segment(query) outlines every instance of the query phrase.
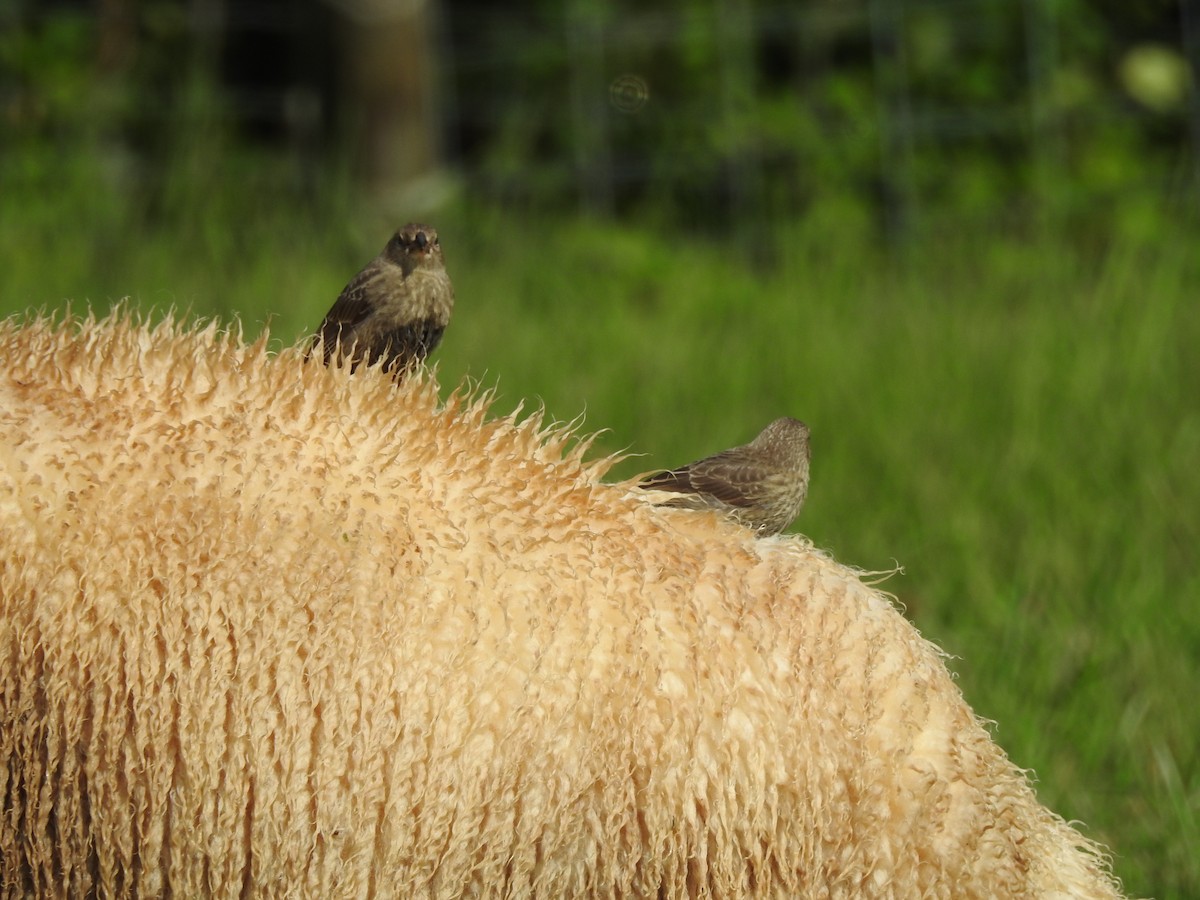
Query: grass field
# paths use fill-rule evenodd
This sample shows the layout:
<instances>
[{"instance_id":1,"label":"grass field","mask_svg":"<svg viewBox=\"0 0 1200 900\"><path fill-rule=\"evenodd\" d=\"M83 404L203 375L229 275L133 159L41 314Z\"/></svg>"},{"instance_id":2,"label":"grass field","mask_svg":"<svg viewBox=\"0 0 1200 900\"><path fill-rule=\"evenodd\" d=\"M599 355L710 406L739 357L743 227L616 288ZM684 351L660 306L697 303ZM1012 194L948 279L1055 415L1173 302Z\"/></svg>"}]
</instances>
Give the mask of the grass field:
<instances>
[{"instance_id":1,"label":"grass field","mask_svg":"<svg viewBox=\"0 0 1200 900\"><path fill-rule=\"evenodd\" d=\"M598 447L644 454L620 465L618 475L685 461L750 438L768 419L788 413L808 421L814 435L813 485L796 527L844 562L872 570L904 567L886 582L922 633L949 652L963 692L1016 763L1036 771L1040 798L1114 851L1114 868L1132 896L1200 897L1200 531L1200 259L1194 230L1157 211L1139 233L1086 239L1048 228L1026 238L1004 238L977 224L913 246L898 258L812 222L772 230L779 265L762 275L747 263L755 254L739 241L699 241L643 227L533 218L463 207L436 216L458 293L457 317L436 357L447 389L466 374L499 389L499 411L531 398L562 420L586 411L586 430L609 429ZM289 204L251 178L194 189L164 213L101 190L70 167L53 186L26 172L23 189L0 190L0 313L134 298L135 305L241 317L251 334L267 319L282 342L311 330L348 277L382 245L393 222L350 214L344 204Z\"/></svg>"}]
</instances>

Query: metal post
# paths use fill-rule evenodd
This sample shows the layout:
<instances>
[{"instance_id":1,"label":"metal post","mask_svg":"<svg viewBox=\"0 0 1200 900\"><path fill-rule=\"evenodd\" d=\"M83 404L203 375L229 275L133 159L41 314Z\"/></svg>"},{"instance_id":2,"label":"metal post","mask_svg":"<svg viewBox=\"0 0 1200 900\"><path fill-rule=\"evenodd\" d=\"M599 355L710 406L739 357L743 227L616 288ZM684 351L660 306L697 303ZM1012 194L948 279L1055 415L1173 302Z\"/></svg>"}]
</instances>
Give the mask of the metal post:
<instances>
[{"instance_id":1,"label":"metal post","mask_svg":"<svg viewBox=\"0 0 1200 900\"><path fill-rule=\"evenodd\" d=\"M1064 153L1061 136L1053 120L1051 106L1046 99L1051 89L1051 82L1058 65L1058 39L1054 0L1023 0L1023 14L1025 29L1027 73L1028 78L1033 190L1043 216L1054 209L1048 203L1056 177L1063 171Z\"/></svg>"},{"instance_id":2,"label":"metal post","mask_svg":"<svg viewBox=\"0 0 1200 900\"><path fill-rule=\"evenodd\" d=\"M869 11L873 59L876 78L881 140L881 179L884 186L884 212L885 228L890 242L899 243L908 240L916 226L917 215L914 170L914 135L906 60L902 40L903 0L870 0Z\"/></svg>"},{"instance_id":3,"label":"metal post","mask_svg":"<svg viewBox=\"0 0 1200 900\"><path fill-rule=\"evenodd\" d=\"M1189 64L1193 81L1189 95L1189 126L1192 142L1192 157L1193 191L1200 195L1200 82L1200 21L1200 0L1180 0L1180 12L1182 47L1186 59Z\"/></svg>"},{"instance_id":4,"label":"metal post","mask_svg":"<svg viewBox=\"0 0 1200 900\"><path fill-rule=\"evenodd\" d=\"M604 47L605 31L599 14L586 4L574 3L568 10L566 17L566 38L570 68L570 80L576 174L582 208L588 212L611 216L615 207L613 184L611 142L604 76Z\"/></svg>"}]
</instances>

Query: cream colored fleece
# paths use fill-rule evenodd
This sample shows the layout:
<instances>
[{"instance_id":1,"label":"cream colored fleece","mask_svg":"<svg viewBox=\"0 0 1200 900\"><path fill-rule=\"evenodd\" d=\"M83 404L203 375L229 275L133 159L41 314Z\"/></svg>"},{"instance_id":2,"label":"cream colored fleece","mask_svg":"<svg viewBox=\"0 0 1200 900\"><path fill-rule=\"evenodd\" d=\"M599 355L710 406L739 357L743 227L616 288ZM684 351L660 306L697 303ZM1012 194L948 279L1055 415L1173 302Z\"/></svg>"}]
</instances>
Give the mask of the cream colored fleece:
<instances>
[{"instance_id":1,"label":"cream colored fleece","mask_svg":"<svg viewBox=\"0 0 1200 900\"><path fill-rule=\"evenodd\" d=\"M1101 852L1045 807L969 710L938 654L880 593L798 537L762 540L713 514L653 507L628 486L599 482L612 460L587 463L566 429L488 415L488 400L456 396L443 405L426 375L395 383L376 369L349 373L208 328L139 324L120 314L102 321L5 323L0 330L0 888L5 896L346 897L971 897L1118 897Z\"/></svg>"}]
</instances>

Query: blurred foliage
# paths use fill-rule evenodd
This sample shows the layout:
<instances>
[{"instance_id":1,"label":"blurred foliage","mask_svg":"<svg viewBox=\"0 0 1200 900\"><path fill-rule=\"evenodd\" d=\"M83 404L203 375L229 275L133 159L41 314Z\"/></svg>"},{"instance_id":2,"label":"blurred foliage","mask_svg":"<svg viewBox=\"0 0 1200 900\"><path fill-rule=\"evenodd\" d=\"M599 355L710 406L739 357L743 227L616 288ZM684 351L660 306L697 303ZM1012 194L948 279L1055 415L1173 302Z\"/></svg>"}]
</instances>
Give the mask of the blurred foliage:
<instances>
[{"instance_id":1,"label":"blurred foliage","mask_svg":"<svg viewBox=\"0 0 1200 900\"><path fill-rule=\"evenodd\" d=\"M479 126L466 142L468 170L483 193L510 198L519 193L549 206L583 200L596 211L632 211L651 207L674 223L721 232L734 220L781 213L792 217L826 203L859 205L871 218L1004 215L1033 208L1087 220L1118 191L1195 189L1182 163L1195 157L1188 122L1200 113L1180 31L1180 7L1176 0L1122 6L1073 0L1015 3L1004 0L961 0L955 3L818 0L790 6L685 0L654 5L578 0L572 4L527 3L523 15L495 14L467 1L448 4L453 43L464 64L454 72L462 119Z\"/></svg>"},{"instance_id":2,"label":"blurred foliage","mask_svg":"<svg viewBox=\"0 0 1200 900\"><path fill-rule=\"evenodd\" d=\"M1178 0L1125 5L1084 2L816 0L794 6L673 0L650 7L629 2L531 0L502 8L452 0L442 10L451 64L446 72L454 113L445 125L473 195L535 209L648 215L668 226L761 237L763 223L836 208L840 219L907 235L931 221L1004 217L1020 228L1048 216L1103 230L1114 197L1147 189L1195 199L1200 106L1180 30ZM188 184L213 176L208 162L239 129L238 85L222 81L220 28L197 24L198 4L175 0L113 0L96 13L90 8L12 0L0 33L0 118L7 175L38 178L39 160L56 153L86 151L103 173L159 210L181 205L169 180L182 170ZM291 166L292 190L320 191L326 170L341 171L336 139L320 169L306 164L285 140L272 148Z\"/></svg>"}]
</instances>

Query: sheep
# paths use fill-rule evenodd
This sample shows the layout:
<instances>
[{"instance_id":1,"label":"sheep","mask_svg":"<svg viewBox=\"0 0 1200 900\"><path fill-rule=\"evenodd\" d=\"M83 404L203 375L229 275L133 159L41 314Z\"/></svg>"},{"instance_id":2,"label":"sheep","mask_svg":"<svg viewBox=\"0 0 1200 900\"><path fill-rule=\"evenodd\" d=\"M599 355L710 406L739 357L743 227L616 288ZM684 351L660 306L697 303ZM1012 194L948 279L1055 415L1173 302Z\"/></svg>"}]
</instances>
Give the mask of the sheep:
<instances>
[{"instance_id":1,"label":"sheep","mask_svg":"<svg viewBox=\"0 0 1200 900\"><path fill-rule=\"evenodd\" d=\"M270 353L266 335L248 344L236 329L138 321L122 310L100 320L32 318L0 324L0 693L0 884L5 896L197 897L1119 897L1104 852L1044 806L967 706L940 657L879 591L800 537L761 538L716 513L653 507L631 483L602 483L615 458L585 460L588 441L538 415L491 416L491 397L460 388L442 402L434 379L421 372L397 384L381 370L305 363L303 346Z\"/></svg>"}]
</instances>

